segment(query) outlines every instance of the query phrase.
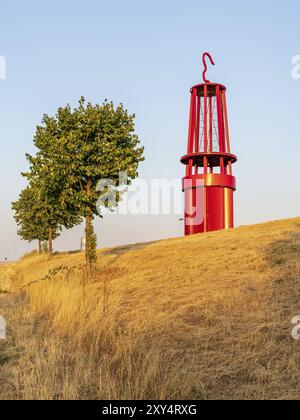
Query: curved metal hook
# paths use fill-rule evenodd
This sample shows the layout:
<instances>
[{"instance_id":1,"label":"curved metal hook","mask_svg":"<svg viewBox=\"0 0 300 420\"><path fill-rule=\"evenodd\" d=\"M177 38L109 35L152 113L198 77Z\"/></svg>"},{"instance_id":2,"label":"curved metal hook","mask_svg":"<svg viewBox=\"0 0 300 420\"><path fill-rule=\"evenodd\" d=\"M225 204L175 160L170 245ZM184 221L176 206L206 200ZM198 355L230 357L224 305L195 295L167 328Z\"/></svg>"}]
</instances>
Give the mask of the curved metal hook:
<instances>
[{"instance_id":1,"label":"curved metal hook","mask_svg":"<svg viewBox=\"0 0 300 420\"><path fill-rule=\"evenodd\" d=\"M210 54L207 52L205 52L202 57L202 59L204 67L203 75L203 79L205 83L209 84L211 83L210 81L206 79L207 66L206 61L206 57L208 57L212 65L215 65L214 61Z\"/></svg>"}]
</instances>

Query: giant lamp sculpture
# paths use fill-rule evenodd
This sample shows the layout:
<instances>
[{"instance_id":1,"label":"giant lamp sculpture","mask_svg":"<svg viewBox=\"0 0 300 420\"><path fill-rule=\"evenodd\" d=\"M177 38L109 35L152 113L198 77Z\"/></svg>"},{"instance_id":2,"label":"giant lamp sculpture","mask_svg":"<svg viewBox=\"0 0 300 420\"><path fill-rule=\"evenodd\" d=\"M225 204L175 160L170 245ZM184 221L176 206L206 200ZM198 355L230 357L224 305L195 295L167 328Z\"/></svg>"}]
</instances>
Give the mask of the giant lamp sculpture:
<instances>
[{"instance_id":1,"label":"giant lamp sculpture","mask_svg":"<svg viewBox=\"0 0 300 420\"><path fill-rule=\"evenodd\" d=\"M185 235L189 235L225 229L234 228L234 215L233 194L236 188L236 181L232 173L232 165L237 161L237 157L231 153L225 86L217 83L211 83L206 77L207 68L206 59L207 57L214 66L214 61L209 53L203 53L203 60L204 69L203 76L204 83L192 87L191 92L190 115L187 154L180 160L186 167L186 175L183 181L183 187L185 202Z\"/></svg>"}]
</instances>

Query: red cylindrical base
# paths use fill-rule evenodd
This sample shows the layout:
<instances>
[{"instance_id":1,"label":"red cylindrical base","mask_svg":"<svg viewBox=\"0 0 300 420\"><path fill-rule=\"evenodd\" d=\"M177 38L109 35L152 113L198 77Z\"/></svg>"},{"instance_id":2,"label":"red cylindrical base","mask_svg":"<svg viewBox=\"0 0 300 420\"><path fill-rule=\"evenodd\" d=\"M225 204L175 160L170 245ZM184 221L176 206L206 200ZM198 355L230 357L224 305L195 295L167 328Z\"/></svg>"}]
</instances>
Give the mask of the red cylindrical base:
<instances>
[{"instance_id":1,"label":"red cylindrical base","mask_svg":"<svg viewBox=\"0 0 300 420\"><path fill-rule=\"evenodd\" d=\"M189 235L232 228L234 227L233 193L236 188L236 182L234 176L223 174L203 174L190 176L183 178L183 189L185 197L185 235Z\"/></svg>"}]
</instances>

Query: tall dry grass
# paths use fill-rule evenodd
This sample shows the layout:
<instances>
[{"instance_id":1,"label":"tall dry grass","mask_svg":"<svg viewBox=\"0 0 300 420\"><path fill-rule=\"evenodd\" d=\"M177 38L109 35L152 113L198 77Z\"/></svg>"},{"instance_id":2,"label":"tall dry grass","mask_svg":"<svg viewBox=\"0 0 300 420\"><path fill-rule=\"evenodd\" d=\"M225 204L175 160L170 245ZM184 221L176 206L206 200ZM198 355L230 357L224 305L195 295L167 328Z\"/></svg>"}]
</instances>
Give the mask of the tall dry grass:
<instances>
[{"instance_id":1,"label":"tall dry grass","mask_svg":"<svg viewBox=\"0 0 300 420\"><path fill-rule=\"evenodd\" d=\"M300 219L296 219L191 237L100 251L98 272L88 279L83 268L83 255L59 255L50 260L44 256L36 256L22 260L10 268L9 278L11 295L2 297L0 313L5 312L9 326L9 339L0 349L2 355L0 389L2 398L33 399L233 399L299 398L300 392L298 343L291 338L291 318L300 312Z\"/></svg>"}]
</instances>

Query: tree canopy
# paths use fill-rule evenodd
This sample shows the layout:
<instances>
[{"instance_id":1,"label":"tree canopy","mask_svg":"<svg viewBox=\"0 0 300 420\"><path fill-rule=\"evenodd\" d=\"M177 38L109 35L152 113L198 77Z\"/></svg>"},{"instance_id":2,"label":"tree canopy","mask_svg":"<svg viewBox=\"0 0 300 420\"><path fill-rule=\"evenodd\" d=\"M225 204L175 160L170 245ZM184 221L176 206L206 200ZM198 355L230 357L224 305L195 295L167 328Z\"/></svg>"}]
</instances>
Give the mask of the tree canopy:
<instances>
[{"instance_id":1,"label":"tree canopy","mask_svg":"<svg viewBox=\"0 0 300 420\"><path fill-rule=\"evenodd\" d=\"M30 167L29 172L24 174L28 179L30 184L39 185L41 195L48 210L50 206L53 211L51 214L56 221L58 229L62 226L69 228L80 222L83 217L86 222L86 257L87 265L91 267L96 258L96 244L92 221L95 216L101 216L100 209L96 207L98 200L105 191L97 188L98 183L106 178L112 181L112 191L115 195L115 207L120 199L119 189L120 183L127 185L138 176L139 163L144 160L143 151L138 137L135 133L135 115L130 115L126 109L121 104L115 108L113 103L106 100L102 105L87 103L82 96L77 108L73 109L68 105L59 108L55 116L44 115L41 125L37 127L34 141L37 151L35 156L27 155ZM120 179L120 172L124 173Z\"/></svg>"},{"instance_id":2,"label":"tree canopy","mask_svg":"<svg viewBox=\"0 0 300 420\"><path fill-rule=\"evenodd\" d=\"M51 214L51 210L45 201L41 200L39 190L31 186L29 186L21 192L18 200L12 203L12 207L15 219L19 228L18 233L21 238L30 242L38 240L40 243L49 239L49 229L51 229L51 235L53 239L57 237L59 233L59 226L57 220L52 218Z\"/></svg>"}]
</instances>

